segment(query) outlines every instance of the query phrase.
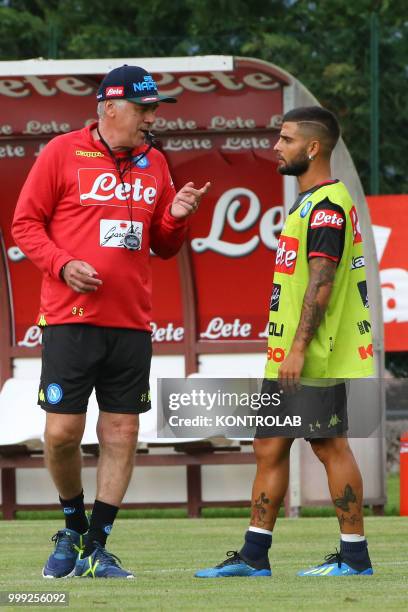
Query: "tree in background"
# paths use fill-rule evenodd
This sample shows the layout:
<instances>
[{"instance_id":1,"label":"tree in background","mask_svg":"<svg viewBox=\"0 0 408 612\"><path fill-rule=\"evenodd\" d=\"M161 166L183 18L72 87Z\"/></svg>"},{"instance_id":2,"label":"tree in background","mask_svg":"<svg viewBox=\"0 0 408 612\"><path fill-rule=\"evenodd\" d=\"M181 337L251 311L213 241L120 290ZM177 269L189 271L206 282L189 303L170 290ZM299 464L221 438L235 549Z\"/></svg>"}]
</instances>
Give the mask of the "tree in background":
<instances>
[{"instance_id":1,"label":"tree in background","mask_svg":"<svg viewBox=\"0 0 408 612\"><path fill-rule=\"evenodd\" d=\"M403 122L406 103L408 25L405 0L318 0L251 0L151 0L147 3L131 0L120 3L114 0L10 0L0 10L0 46L2 59L22 59L36 56L67 58L139 57L209 54L247 55L267 60L287 70L305 84L321 103L336 112L340 118L346 143L350 150L366 191L369 186L370 165L369 161L370 121L369 85L370 13L375 10L380 20L380 68L381 74L380 107L381 129L380 158L381 162L380 193L408 193L408 181L406 172Z\"/></svg>"},{"instance_id":2,"label":"tree in background","mask_svg":"<svg viewBox=\"0 0 408 612\"><path fill-rule=\"evenodd\" d=\"M377 13L380 26L380 193L408 193L404 131L407 100L408 53L408 25L405 0L250 0L151 0L147 3L134 0L7 0L0 7L0 59L23 59L41 56L59 58L151 57L206 54L226 54L253 56L273 63L293 74L314 94L321 104L334 111L340 118L344 138L359 172L365 191L369 191L370 167L370 69L370 16L373 11ZM388 358L388 366L397 373L407 372L407 355Z\"/></svg>"},{"instance_id":3,"label":"tree in background","mask_svg":"<svg viewBox=\"0 0 408 612\"><path fill-rule=\"evenodd\" d=\"M42 18L39 17L26 11L19 11L3 6L0 9L0 60L23 59L42 55L43 45L44 38L47 36L47 28Z\"/></svg>"}]
</instances>

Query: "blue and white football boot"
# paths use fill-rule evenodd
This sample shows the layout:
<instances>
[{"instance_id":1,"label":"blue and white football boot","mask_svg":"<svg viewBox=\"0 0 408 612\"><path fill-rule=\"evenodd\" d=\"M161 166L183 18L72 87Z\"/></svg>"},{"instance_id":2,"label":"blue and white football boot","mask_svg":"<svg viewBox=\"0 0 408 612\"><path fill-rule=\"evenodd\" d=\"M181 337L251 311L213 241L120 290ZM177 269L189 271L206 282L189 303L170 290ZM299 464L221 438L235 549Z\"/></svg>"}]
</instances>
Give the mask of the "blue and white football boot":
<instances>
[{"instance_id":1,"label":"blue and white football boot","mask_svg":"<svg viewBox=\"0 0 408 612\"><path fill-rule=\"evenodd\" d=\"M227 559L215 567L203 569L196 572L195 577L202 578L238 577L262 577L271 576L272 574L268 558L266 558L258 562L246 560L236 551L227 551Z\"/></svg>"},{"instance_id":2,"label":"blue and white football boot","mask_svg":"<svg viewBox=\"0 0 408 612\"><path fill-rule=\"evenodd\" d=\"M368 557L368 563L365 567L354 564L348 557L346 561L341 553L336 550L336 553L330 554L325 557L324 563L308 569L298 572L297 576L340 576L363 575L373 575L373 570L370 561Z\"/></svg>"}]
</instances>

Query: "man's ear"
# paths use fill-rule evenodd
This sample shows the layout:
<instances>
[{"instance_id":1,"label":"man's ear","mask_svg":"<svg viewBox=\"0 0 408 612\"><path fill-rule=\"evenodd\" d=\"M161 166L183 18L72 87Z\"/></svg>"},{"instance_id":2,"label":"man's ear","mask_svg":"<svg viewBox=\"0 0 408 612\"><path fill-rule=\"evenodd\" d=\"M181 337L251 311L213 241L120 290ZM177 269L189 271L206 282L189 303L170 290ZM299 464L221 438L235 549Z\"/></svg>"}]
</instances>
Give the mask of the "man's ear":
<instances>
[{"instance_id":1,"label":"man's ear","mask_svg":"<svg viewBox=\"0 0 408 612\"><path fill-rule=\"evenodd\" d=\"M313 159L317 157L317 155L321 152L322 148L321 149L321 144L318 140L314 140L309 143L308 150L308 157Z\"/></svg>"},{"instance_id":2,"label":"man's ear","mask_svg":"<svg viewBox=\"0 0 408 612\"><path fill-rule=\"evenodd\" d=\"M109 116L110 117L114 117L116 114L116 106L113 102L112 100L107 100L105 103L105 114Z\"/></svg>"}]
</instances>

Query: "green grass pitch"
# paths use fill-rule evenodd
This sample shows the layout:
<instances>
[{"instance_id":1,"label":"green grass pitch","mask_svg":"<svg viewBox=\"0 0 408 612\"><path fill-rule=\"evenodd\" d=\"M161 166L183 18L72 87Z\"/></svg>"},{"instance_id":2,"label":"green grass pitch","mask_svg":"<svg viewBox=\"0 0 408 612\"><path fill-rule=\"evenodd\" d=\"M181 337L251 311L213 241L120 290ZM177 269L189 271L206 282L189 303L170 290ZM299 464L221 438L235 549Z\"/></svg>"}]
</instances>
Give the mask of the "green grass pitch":
<instances>
[{"instance_id":1,"label":"green grass pitch","mask_svg":"<svg viewBox=\"0 0 408 612\"><path fill-rule=\"evenodd\" d=\"M50 520L0 522L0 590L33 591L62 590L70 593L69 610L82 609L173 611L261 610L400 610L407 609L408 577L408 519L397 517L367 517L366 524L370 552L375 572L373 577L324 578L295 576L297 570L322 562L324 555L333 552L338 543L337 521L333 518L280 519L275 530L271 561L273 572L272 578L194 579L193 574L196 569L216 564L224 559L226 551L240 547L248 521L242 518L198 519L117 519L108 547L122 559L123 565L137 573L134 581L75 579L45 581L40 576L42 565L52 548L49 538L61 527L61 522Z\"/></svg>"}]
</instances>

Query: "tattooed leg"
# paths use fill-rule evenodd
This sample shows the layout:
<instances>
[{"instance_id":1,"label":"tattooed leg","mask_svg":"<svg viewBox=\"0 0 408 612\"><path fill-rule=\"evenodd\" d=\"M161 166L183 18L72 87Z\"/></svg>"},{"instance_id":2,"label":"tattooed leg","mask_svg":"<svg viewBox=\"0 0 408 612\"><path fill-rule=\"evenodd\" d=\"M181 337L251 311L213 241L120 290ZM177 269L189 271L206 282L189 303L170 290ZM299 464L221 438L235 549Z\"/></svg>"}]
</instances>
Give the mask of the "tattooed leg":
<instances>
[{"instance_id":1,"label":"tattooed leg","mask_svg":"<svg viewBox=\"0 0 408 612\"><path fill-rule=\"evenodd\" d=\"M345 534L355 534L364 535L363 512L362 508L363 488L361 475L353 454L346 438L335 438L333 439L321 439L312 442L312 447L315 453L324 465L327 473L329 488L339 523L341 532Z\"/></svg>"},{"instance_id":2,"label":"tattooed leg","mask_svg":"<svg viewBox=\"0 0 408 612\"><path fill-rule=\"evenodd\" d=\"M288 486L289 472L289 456L292 439L280 438L254 439L254 447L257 463L257 471L252 490L251 517L250 524L252 526L272 531L282 502Z\"/></svg>"},{"instance_id":3,"label":"tattooed leg","mask_svg":"<svg viewBox=\"0 0 408 612\"><path fill-rule=\"evenodd\" d=\"M262 491L259 497L252 502L251 515L251 523L259 527L261 526L265 527L265 518L267 521L268 509L268 504L270 504L270 500L266 497L265 492Z\"/></svg>"}]
</instances>

